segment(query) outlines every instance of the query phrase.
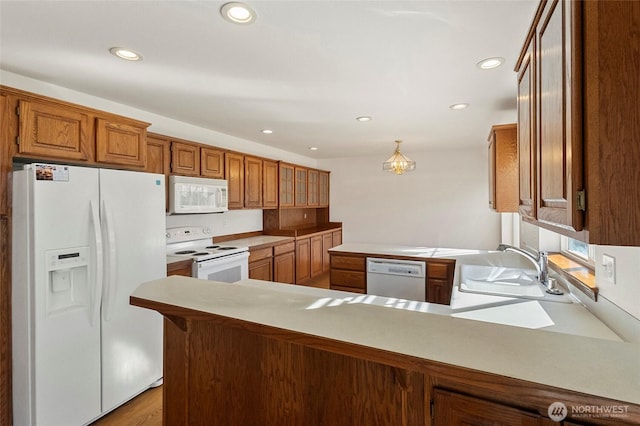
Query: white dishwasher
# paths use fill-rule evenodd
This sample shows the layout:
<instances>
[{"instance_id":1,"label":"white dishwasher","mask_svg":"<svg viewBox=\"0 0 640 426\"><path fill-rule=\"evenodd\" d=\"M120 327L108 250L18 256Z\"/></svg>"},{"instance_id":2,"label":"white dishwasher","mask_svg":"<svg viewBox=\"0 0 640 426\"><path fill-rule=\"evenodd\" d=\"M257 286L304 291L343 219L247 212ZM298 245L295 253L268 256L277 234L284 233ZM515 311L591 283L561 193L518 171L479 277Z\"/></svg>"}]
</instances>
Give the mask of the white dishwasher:
<instances>
[{"instance_id":1,"label":"white dishwasher","mask_svg":"<svg viewBox=\"0 0 640 426\"><path fill-rule=\"evenodd\" d=\"M380 296L419 301L425 301L426 297L426 262L422 261L414 261L378 258L367 258L367 293Z\"/></svg>"}]
</instances>

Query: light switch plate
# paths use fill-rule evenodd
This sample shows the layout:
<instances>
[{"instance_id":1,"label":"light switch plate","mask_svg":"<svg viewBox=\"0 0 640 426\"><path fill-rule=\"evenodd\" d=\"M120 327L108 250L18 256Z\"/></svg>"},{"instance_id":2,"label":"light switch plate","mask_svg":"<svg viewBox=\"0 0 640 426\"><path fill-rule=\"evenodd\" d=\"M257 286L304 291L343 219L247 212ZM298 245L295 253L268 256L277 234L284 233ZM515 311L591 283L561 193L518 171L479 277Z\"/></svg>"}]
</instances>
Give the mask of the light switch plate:
<instances>
[{"instance_id":1,"label":"light switch plate","mask_svg":"<svg viewBox=\"0 0 640 426\"><path fill-rule=\"evenodd\" d=\"M615 268L615 258L612 256L603 253L602 257L603 277L605 282L615 285L615 277L616 273Z\"/></svg>"}]
</instances>

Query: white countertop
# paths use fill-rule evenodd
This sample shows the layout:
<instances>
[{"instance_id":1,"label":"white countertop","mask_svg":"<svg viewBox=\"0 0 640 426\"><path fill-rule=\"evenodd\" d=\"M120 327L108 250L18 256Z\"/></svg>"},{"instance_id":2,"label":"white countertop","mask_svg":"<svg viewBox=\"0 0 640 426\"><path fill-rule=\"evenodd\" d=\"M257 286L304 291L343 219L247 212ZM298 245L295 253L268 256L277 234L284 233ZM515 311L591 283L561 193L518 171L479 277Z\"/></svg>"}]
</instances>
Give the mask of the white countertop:
<instances>
[{"instance_id":1,"label":"white countertop","mask_svg":"<svg viewBox=\"0 0 640 426\"><path fill-rule=\"evenodd\" d=\"M579 310L580 305L552 303L538 303L553 322L571 314L571 320L564 324L565 332L551 332L540 329L525 328L430 313L431 303L405 302L372 296L251 280L230 284L173 276L166 279L143 284L133 293L135 297L341 341L348 342L426 359L632 403L640 404L640 345L598 338L569 334L574 313L566 313L561 306ZM535 305L530 305L526 312L540 311ZM596 327L594 333L604 332Z\"/></svg>"},{"instance_id":2,"label":"white countertop","mask_svg":"<svg viewBox=\"0 0 640 426\"><path fill-rule=\"evenodd\" d=\"M346 243L329 249L330 251L359 253L398 256L406 256L420 258L456 258L460 256L474 255L479 254L488 253L487 251L470 249L442 248L422 247L381 244L355 243Z\"/></svg>"}]
</instances>

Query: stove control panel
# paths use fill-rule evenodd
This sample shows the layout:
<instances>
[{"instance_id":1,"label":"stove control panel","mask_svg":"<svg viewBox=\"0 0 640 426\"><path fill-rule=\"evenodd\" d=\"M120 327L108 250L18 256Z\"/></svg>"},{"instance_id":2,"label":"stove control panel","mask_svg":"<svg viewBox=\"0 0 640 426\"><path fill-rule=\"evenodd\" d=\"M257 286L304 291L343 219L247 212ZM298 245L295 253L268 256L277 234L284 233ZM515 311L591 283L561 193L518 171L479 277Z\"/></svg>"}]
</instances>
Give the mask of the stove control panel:
<instances>
[{"instance_id":1,"label":"stove control panel","mask_svg":"<svg viewBox=\"0 0 640 426\"><path fill-rule=\"evenodd\" d=\"M207 226L188 226L184 227L167 228L166 232L166 243L169 244L199 240L209 238L212 236L212 229Z\"/></svg>"}]
</instances>

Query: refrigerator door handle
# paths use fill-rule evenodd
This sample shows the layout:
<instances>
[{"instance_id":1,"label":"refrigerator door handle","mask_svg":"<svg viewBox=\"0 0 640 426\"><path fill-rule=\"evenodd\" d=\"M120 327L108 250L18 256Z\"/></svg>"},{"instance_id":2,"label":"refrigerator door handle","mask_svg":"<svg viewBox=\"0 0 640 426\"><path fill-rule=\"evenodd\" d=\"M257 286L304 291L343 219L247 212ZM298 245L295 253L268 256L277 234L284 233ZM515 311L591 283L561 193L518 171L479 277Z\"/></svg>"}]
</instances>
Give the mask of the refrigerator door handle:
<instances>
[{"instance_id":1,"label":"refrigerator door handle","mask_svg":"<svg viewBox=\"0 0 640 426\"><path fill-rule=\"evenodd\" d=\"M112 306L116 297L116 286L115 282L116 272L116 254L115 233L113 227L113 217L111 211L108 207L106 201L103 200L102 210L103 224L103 229L106 235L105 266L105 277L103 287L102 312L104 321L109 321L111 316Z\"/></svg>"},{"instance_id":2,"label":"refrigerator door handle","mask_svg":"<svg viewBox=\"0 0 640 426\"><path fill-rule=\"evenodd\" d=\"M99 310L102 293L104 268L103 259L103 245L100 225L99 210L95 200L90 200L90 206L91 218L95 243L96 262L95 283L93 290L92 301L90 311L90 325L93 326L99 318Z\"/></svg>"}]
</instances>

